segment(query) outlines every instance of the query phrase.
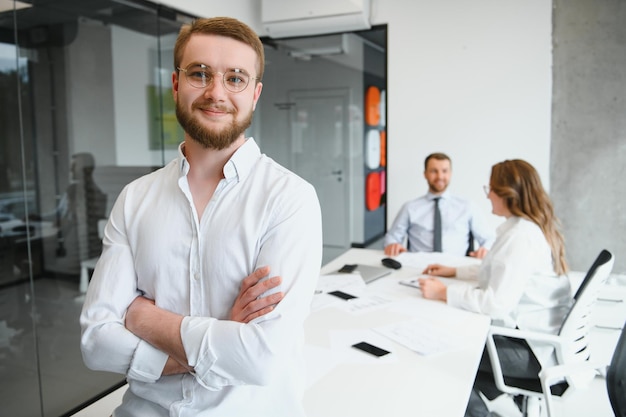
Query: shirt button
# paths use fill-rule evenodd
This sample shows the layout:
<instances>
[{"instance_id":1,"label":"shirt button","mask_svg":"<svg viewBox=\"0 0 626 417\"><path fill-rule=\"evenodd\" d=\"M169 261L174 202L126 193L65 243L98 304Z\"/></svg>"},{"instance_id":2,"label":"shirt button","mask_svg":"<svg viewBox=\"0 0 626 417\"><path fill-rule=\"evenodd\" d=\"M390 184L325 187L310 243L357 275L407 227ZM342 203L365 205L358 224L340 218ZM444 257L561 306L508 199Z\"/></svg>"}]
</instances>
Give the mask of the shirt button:
<instances>
[{"instance_id":1,"label":"shirt button","mask_svg":"<svg viewBox=\"0 0 626 417\"><path fill-rule=\"evenodd\" d=\"M195 279L196 281L199 280L200 276L200 274L196 272L196 273L193 274L194 281Z\"/></svg>"}]
</instances>

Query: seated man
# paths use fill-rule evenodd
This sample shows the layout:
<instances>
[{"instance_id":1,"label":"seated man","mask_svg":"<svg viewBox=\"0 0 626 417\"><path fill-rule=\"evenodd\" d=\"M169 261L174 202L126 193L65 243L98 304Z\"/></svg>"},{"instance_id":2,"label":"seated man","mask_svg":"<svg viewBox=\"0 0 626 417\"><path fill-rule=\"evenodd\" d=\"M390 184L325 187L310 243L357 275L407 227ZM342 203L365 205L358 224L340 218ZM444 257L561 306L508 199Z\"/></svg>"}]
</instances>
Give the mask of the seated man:
<instances>
[{"instance_id":1,"label":"seated man","mask_svg":"<svg viewBox=\"0 0 626 417\"><path fill-rule=\"evenodd\" d=\"M469 201L453 196L447 190L451 175L451 159L444 153L433 153L426 158L424 175L429 187L427 194L404 204L386 235L384 241L386 256L395 256L408 250L414 252L431 252L438 251L460 256L468 255L482 259L486 254L495 237L493 230L489 227L485 219ZM477 250L473 249L474 239L480 246ZM406 239L407 247L403 246ZM435 227L438 222L440 227Z\"/></svg>"}]
</instances>

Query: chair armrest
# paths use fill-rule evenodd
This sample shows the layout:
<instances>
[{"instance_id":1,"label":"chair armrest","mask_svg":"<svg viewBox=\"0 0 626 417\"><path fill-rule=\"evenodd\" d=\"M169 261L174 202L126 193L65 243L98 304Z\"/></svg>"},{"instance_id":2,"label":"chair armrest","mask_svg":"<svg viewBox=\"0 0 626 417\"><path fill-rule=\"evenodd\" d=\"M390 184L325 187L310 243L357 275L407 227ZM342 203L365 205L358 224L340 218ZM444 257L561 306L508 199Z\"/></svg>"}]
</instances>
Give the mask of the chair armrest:
<instances>
[{"instance_id":1,"label":"chair armrest","mask_svg":"<svg viewBox=\"0 0 626 417\"><path fill-rule=\"evenodd\" d=\"M500 335L514 338L523 339L527 341L541 342L550 344L556 347L562 345L563 341L558 335L524 330L495 326L491 325L488 336L489 337L496 335Z\"/></svg>"},{"instance_id":2,"label":"chair armrest","mask_svg":"<svg viewBox=\"0 0 626 417\"><path fill-rule=\"evenodd\" d=\"M563 343L559 336L550 334L510 328L492 325L489 330L486 342L486 347L489 355L495 383L499 390L509 393L516 394L522 392L519 388L507 386L505 382L498 352L495 343L494 336L502 336L550 344L558 351L562 350Z\"/></svg>"},{"instance_id":3,"label":"chair armrest","mask_svg":"<svg viewBox=\"0 0 626 417\"><path fill-rule=\"evenodd\" d=\"M540 371L539 376L544 387L549 387L566 379L570 382L574 382L577 388L585 386L597 375L605 375L607 366L601 364L588 361L583 362L572 363L544 368Z\"/></svg>"}]
</instances>

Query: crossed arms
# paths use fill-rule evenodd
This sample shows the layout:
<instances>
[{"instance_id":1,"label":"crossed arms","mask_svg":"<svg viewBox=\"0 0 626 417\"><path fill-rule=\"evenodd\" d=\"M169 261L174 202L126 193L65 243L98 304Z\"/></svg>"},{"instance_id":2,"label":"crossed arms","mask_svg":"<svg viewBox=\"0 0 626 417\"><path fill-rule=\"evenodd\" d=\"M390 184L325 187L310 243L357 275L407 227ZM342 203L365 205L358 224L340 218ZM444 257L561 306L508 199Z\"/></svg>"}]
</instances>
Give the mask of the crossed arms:
<instances>
[{"instance_id":1,"label":"crossed arms","mask_svg":"<svg viewBox=\"0 0 626 417\"><path fill-rule=\"evenodd\" d=\"M180 332L181 325L184 316L160 308L155 305L154 301L139 295L130 305L126 313L125 326L132 333L169 355L161 375L171 375L192 372L193 368L188 363ZM230 313L229 320L243 323L247 323L272 311L277 303L281 301L285 295L281 291L259 298L260 295L280 285L282 278L277 275L261 282L262 278L269 275L270 269L267 265L256 270L243 280L238 295L235 300Z\"/></svg>"}]
</instances>

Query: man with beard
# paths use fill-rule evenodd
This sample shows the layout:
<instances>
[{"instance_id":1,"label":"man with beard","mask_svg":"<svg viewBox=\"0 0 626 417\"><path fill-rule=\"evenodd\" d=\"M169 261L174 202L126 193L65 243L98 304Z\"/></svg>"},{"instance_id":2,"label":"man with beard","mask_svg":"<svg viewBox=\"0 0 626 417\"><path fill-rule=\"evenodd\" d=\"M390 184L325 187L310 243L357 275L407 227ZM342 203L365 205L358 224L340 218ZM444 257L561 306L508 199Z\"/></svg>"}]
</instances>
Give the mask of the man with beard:
<instances>
[{"instance_id":1,"label":"man with beard","mask_svg":"<svg viewBox=\"0 0 626 417\"><path fill-rule=\"evenodd\" d=\"M451 175L451 160L445 153L433 153L426 157L424 164L425 168L424 175L429 187L427 194L404 204L387 233L384 240L384 251L387 256L395 256L408 250L412 252L443 252L459 256L467 255L483 259L495 238L494 232L488 226L483 216L470 202L452 195L447 190ZM436 238L436 216L438 216L440 235ZM474 251L473 246L474 239L478 242L480 247ZM407 240L407 248L403 245ZM435 210L440 210L438 215Z\"/></svg>"},{"instance_id":2,"label":"man with beard","mask_svg":"<svg viewBox=\"0 0 626 417\"><path fill-rule=\"evenodd\" d=\"M83 357L89 368L124 373L130 386L113 416L303 416L302 397L304 388L303 327L319 274L322 250L320 208L314 187L261 153L253 138L244 137L261 92L264 63L263 45L256 34L246 25L232 18L199 19L181 29L174 51L173 93L177 117L186 134L176 159L161 169L127 185L116 202L105 230L103 251L89 287L81 316Z\"/></svg>"}]
</instances>

